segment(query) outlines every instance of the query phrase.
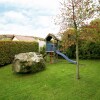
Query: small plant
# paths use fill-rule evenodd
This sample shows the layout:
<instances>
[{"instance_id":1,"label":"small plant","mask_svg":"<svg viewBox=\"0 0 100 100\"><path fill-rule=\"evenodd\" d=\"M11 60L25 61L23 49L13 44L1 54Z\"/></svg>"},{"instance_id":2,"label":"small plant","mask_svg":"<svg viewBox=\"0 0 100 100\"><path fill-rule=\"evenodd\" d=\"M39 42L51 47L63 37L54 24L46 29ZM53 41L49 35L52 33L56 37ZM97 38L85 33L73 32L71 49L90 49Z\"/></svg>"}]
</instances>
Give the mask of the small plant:
<instances>
[{"instance_id":1,"label":"small plant","mask_svg":"<svg viewBox=\"0 0 100 100\"><path fill-rule=\"evenodd\" d=\"M40 47L40 53L44 55L45 53L46 46L42 46L44 47Z\"/></svg>"}]
</instances>

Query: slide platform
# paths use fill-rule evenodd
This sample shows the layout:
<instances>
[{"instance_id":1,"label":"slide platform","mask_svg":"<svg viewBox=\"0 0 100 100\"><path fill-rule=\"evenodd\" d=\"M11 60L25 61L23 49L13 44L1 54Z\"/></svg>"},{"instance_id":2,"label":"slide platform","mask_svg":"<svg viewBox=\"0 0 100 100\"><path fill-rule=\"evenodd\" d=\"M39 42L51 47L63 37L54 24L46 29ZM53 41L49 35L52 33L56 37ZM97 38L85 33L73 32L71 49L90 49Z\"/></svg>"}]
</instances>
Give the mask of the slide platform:
<instances>
[{"instance_id":1,"label":"slide platform","mask_svg":"<svg viewBox=\"0 0 100 100\"><path fill-rule=\"evenodd\" d=\"M64 54L57 50L56 53L64 58L71 63L76 64L76 61L74 61L70 59Z\"/></svg>"}]
</instances>

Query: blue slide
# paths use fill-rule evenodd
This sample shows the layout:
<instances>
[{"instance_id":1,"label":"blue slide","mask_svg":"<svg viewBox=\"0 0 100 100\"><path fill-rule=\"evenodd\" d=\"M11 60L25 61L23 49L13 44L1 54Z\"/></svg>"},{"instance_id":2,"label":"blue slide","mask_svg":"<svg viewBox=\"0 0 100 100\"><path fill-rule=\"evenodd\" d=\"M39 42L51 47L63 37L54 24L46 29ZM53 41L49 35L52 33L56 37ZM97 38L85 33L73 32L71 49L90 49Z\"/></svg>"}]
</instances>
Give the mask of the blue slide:
<instances>
[{"instance_id":1,"label":"blue slide","mask_svg":"<svg viewBox=\"0 0 100 100\"><path fill-rule=\"evenodd\" d=\"M65 55L59 51L57 50L56 49L56 53L64 58L68 61L74 64L76 64L76 61L74 61L70 59Z\"/></svg>"}]
</instances>

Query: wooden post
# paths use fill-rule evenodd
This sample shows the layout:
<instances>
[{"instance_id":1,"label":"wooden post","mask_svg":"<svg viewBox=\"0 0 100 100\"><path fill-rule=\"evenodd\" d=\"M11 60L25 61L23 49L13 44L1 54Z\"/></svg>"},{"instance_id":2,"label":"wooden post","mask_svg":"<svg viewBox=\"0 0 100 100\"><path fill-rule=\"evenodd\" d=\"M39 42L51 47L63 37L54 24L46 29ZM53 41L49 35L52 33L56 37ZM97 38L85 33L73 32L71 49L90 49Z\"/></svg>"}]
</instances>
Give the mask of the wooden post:
<instances>
[{"instance_id":1,"label":"wooden post","mask_svg":"<svg viewBox=\"0 0 100 100\"><path fill-rule=\"evenodd\" d=\"M50 52L50 62L52 65L52 52Z\"/></svg>"}]
</instances>

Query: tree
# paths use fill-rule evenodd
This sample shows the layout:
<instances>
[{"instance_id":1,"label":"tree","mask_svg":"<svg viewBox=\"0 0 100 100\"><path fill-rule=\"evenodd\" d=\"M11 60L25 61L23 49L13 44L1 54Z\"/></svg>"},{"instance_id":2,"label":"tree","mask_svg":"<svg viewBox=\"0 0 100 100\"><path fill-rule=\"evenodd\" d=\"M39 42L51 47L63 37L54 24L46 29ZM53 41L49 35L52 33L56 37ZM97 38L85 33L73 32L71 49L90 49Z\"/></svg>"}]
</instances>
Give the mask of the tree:
<instances>
[{"instance_id":1,"label":"tree","mask_svg":"<svg viewBox=\"0 0 100 100\"><path fill-rule=\"evenodd\" d=\"M95 19L90 22L90 24L82 26L81 29L81 33L80 37L81 39L90 41L95 42L99 42L100 40L100 19L98 18L99 19Z\"/></svg>"},{"instance_id":2,"label":"tree","mask_svg":"<svg viewBox=\"0 0 100 100\"><path fill-rule=\"evenodd\" d=\"M65 50L72 45L75 44L75 38L74 40L75 30L72 28L69 29L61 33L62 45L64 50Z\"/></svg>"},{"instance_id":3,"label":"tree","mask_svg":"<svg viewBox=\"0 0 100 100\"><path fill-rule=\"evenodd\" d=\"M95 41L93 42L98 41L96 42L100 41L100 19L98 19L100 18L96 19L90 22L91 33L90 31L91 35L92 33L92 39Z\"/></svg>"},{"instance_id":4,"label":"tree","mask_svg":"<svg viewBox=\"0 0 100 100\"><path fill-rule=\"evenodd\" d=\"M78 48L78 44L80 32L80 27L88 20L94 17L95 14L96 16L96 12L97 8L93 1L94 0L64 0L61 4L62 8L61 6L61 14L59 16L61 28L62 30L66 30L68 28L74 28L75 32L76 49L76 62L77 60L76 69L76 78L78 79L80 78L79 71L79 59Z\"/></svg>"}]
</instances>

